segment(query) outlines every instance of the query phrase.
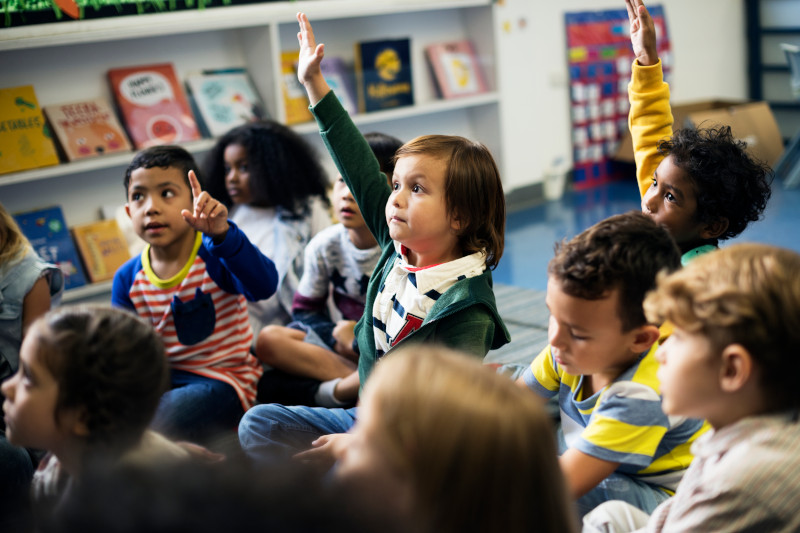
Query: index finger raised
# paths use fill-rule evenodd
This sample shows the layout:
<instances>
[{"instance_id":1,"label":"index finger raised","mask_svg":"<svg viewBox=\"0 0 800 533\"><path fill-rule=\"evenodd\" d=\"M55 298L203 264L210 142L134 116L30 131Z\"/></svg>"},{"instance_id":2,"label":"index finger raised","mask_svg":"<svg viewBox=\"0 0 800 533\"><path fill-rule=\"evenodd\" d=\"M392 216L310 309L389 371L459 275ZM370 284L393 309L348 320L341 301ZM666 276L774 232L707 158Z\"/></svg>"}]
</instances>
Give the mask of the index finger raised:
<instances>
[{"instance_id":1,"label":"index finger raised","mask_svg":"<svg viewBox=\"0 0 800 533\"><path fill-rule=\"evenodd\" d=\"M202 192L202 188L196 175L193 170L189 170L188 177L193 197L195 199L200 196Z\"/></svg>"}]
</instances>

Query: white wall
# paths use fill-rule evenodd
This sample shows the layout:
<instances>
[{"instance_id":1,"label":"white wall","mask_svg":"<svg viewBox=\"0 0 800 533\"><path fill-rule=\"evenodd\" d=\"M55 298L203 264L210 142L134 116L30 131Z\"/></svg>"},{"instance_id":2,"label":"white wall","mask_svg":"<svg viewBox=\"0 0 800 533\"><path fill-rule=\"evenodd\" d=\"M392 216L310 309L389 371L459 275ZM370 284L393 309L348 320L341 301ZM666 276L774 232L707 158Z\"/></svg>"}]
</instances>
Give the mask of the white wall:
<instances>
[{"instance_id":1,"label":"white wall","mask_svg":"<svg viewBox=\"0 0 800 533\"><path fill-rule=\"evenodd\" d=\"M495 7L495 22L497 26L498 80L503 100L503 141L505 148L504 180L506 191L543 180L544 173L555 158L562 157L571 162L571 150L568 78L566 60L564 12L624 8L624 1L594 0L502 0ZM710 98L747 98L744 2L732 0L662 0L674 58L672 94L674 104Z\"/></svg>"}]
</instances>

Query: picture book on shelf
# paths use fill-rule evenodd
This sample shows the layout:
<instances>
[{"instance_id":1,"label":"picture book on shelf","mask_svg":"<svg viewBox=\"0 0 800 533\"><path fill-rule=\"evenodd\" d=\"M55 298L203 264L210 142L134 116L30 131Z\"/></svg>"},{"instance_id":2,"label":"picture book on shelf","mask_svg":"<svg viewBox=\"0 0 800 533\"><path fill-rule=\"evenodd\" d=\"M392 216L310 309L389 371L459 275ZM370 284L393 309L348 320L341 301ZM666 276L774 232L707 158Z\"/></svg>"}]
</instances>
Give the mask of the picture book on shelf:
<instances>
[{"instance_id":1,"label":"picture book on shelf","mask_svg":"<svg viewBox=\"0 0 800 533\"><path fill-rule=\"evenodd\" d=\"M166 63L109 69L108 74L109 82L126 129L136 148L140 149L163 144L176 144L199 139L200 135L186 95L172 64Z\"/></svg>"},{"instance_id":2,"label":"picture book on shelf","mask_svg":"<svg viewBox=\"0 0 800 533\"><path fill-rule=\"evenodd\" d=\"M124 204L107 204L100 207L101 218L105 220L115 220L126 241L129 253L131 257L139 255L145 247L146 243L135 231L132 220L128 215Z\"/></svg>"},{"instance_id":3,"label":"picture book on shelf","mask_svg":"<svg viewBox=\"0 0 800 533\"><path fill-rule=\"evenodd\" d=\"M214 137L221 136L234 127L265 118L264 106L245 68L231 68L233 69L204 70L198 73L187 75L185 81L188 97L202 134L206 137Z\"/></svg>"},{"instance_id":4,"label":"picture book on shelf","mask_svg":"<svg viewBox=\"0 0 800 533\"><path fill-rule=\"evenodd\" d=\"M286 116L286 124L294 124L311 121L313 118L308 108L309 102L305 89L299 81L297 75L297 66L299 55L299 50L293 51L284 51L281 55L281 65L282 79L281 88Z\"/></svg>"},{"instance_id":5,"label":"picture book on shelf","mask_svg":"<svg viewBox=\"0 0 800 533\"><path fill-rule=\"evenodd\" d=\"M113 279L116 270L130 258L127 242L115 219L107 219L73 227L72 232L74 240L82 260L86 274L91 282L99 282Z\"/></svg>"},{"instance_id":6,"label":"picture book on shelf","mask_svg":"<svg viewBox=\"0 0 800 533\"><path fill-rule=\"evenodd\" d=\"M59 164L55 145L36 96L33 85L0 89L0 174Z\"/></svg>"},{"instance_id":7,"label":"picture book on shelf","mask_svg":"<svg viewBox=\"0 0 800 533\"><path fill-rule=\"evenodd\" d=\"M414 103L410 54L410 38L359 42L355 46L355 70L359 108L362 113L410 105Z\"/></svg>"},{"instance_id":8,"label":"picture book on shelf","mask_svg":"<svg viewBox=\"0 0 800 533\"><path fill-rule=\"evenodd\" d=\"M58 206L51 207L22 213L13 214L14 218L38 255L44 260L58 266L64 274L66 290L86 285L86 281L81 268L79 257L66 224L62 209Z\"/></svg>"},{"instance_id":9,"label":"picture book on shelf","mask_svg":"<svg viewBox=\"0 0 800 533\"><path fill-rule=\"evenodd\" d=\"M107 154L121 152L130 152L132 147L110 103L103 98L83 101L44 106L44 113L66 160L71 161Z\"/></svg>"},{"instance_id":10,"label":"picture book on shelf","mask_svg":"<svg viewBox=\"0 0 800 533\"><path fill-rule=\"evenodd\" d=\"M426 46L426 56L432 71L437 91L440 97L447 99L457 97L474 95L487 92L488 87L482 72L479 61L471 41L466 40L438 43Z\"/></svg>"},{"instance_id":11,"label":"picture book on shelf","mask_svg":"<svg viewBox=\"0 0 800 533\"><path fill-rule=\"evenodd\" d=\"M351 115L358 113L358 102L355 89L354 71L345 62L341 57L327 57L327 55L320 65L321 72L327 83L334 92L346 110Z\"/></svg>"}]
</instances>

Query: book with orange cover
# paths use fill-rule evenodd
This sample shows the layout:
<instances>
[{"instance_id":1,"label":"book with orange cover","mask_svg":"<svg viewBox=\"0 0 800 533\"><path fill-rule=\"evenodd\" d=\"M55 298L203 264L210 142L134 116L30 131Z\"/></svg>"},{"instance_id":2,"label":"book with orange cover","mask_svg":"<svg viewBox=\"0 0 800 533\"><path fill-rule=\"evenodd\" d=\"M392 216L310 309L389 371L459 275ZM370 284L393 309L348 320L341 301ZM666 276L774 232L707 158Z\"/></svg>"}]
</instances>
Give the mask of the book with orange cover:
<instances>
[{"instance_id":1,"label":"book with orange cover","mask_svg":"<svg viewBox=\"0 0 800 533\"><path fill-rule=\"evenodd\" d=\"M107 154L121 152L130 152L132 147L110 103L105 98L44 106L44 112L57 139L65 158L71 161Z\"/></svg>"},{"instance_id":2,"label":"book with orange cover","mask_svg":"<svg viewBox=\"0 0 800 533\"><path fill-rule=\"evenodd\" d=\"M166 63L109 69L108 77L120 114L128 133L136 148L140 149L163 144L177 144L200 139L200 134L186 95L172 64Z\"/></svg>"},{"instance_id":3,"label":"book with orange cover","mask_svg":"<svg viewBox=\"0 0 800 533\"><path fill-rule=\"evenodd\" d=\"M473 95L487 92L488 87L480 67L479 61L472 44L469 40L461 40L462 41L446 42L433 44L426 47L426 55L433 74L438 94L444 99Z\"/></svg>"},{"instance_id":4,"label":"book with orange cover","mask_svg":"<svg viewBox=\"0 0 800 533\"><path fill-rule=\"evenodd\" d=\"M127 241L115 219L108 219L73 227L72 234L79 253L83 262L85 273L91 282L111 280L116 270L130 258Z\"/></svg>"},{"instance_id":5,"label":"book with orange cover","mask_svg":"<svg viewBox=\"0 0 800 533\"><path fill-rule=\"evenodd\" d=\"M37 99L32 85L0 89L0 174L59 164L59 160L52 137Z\"/></svg>"}]
</instances>

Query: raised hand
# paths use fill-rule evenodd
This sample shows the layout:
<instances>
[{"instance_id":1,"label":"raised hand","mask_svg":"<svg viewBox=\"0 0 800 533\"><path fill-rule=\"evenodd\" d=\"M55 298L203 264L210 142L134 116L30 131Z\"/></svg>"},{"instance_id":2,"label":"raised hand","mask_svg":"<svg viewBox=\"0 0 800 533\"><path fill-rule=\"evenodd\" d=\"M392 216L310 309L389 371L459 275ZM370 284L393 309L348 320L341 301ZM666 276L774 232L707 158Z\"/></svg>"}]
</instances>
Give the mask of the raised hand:
<instances>
[{"instance_id":1,"label":"raised hand","mask_svg":"<svg viewBox=\"0 0 800 533\"><path fill-rule=\"evenodd\" d=\"M316 44L314 33L306 13L298 12L297 17L300 29L297 35L300 47L298 63L298 80L305 86L311 104L314 105L326 95L330 90L320 70L320 64L324 55L324 43Z\"/></svg>"},{"instance_id":2,"label":"raised hand","mask_svg":"<svg viewBox=\"0 0 800 533\"><path fill-rule=\"evenodd\" d=\"M190 170L188 176L192 192L193 202L193 213L185 209L180 212L183 218L195 229L214 238L215 242L221 242L226 234L229 227L227 220L228 211L226 206L203 191L194 172Z\"/></svg>"},{"instance_id":3,"label":"raised hand","mask_svg":"<svg viewBox=\"0 0 800 533\"><path fill-rule=\"evenodd\" d=\"M634 53L640 65L646 66L655 65L658 61L655 27L654 23L642 0L625 0L628 15L630 23L630 35Z\"/></svg>"}]
</instances>

